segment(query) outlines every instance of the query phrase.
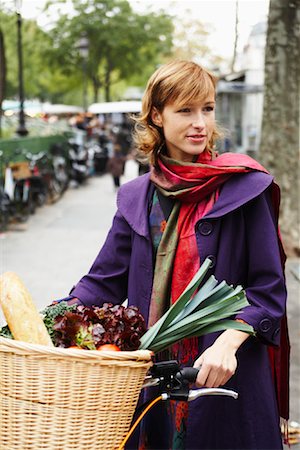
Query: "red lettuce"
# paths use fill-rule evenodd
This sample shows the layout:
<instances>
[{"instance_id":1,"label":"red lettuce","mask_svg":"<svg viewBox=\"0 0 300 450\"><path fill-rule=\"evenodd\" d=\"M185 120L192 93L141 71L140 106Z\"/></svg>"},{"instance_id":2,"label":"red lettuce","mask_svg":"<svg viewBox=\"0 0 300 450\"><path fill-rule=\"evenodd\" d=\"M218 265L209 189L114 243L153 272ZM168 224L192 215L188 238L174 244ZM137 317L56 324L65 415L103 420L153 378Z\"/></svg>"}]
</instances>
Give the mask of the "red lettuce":
<instances>
[{"instance_id":1,"label":"red lettuce","mask_svg":"<svg viewBox=\"0 0 300 450\"><path fill-rule=\"evenodd\" d=\"M53 326L55 345L61 347L78 346L85 349L89 349L93 350L104 344L114 344L122 350L130 351L138 349L141 336L146 332L146 325L143 317L140 313L137 307L131 306L127 308L121 305L114 305L106 303L101 307L92 306L94 307L77 306L72 311L68 311L61 315L55 317Z\"/></svg>"}]
</instances>

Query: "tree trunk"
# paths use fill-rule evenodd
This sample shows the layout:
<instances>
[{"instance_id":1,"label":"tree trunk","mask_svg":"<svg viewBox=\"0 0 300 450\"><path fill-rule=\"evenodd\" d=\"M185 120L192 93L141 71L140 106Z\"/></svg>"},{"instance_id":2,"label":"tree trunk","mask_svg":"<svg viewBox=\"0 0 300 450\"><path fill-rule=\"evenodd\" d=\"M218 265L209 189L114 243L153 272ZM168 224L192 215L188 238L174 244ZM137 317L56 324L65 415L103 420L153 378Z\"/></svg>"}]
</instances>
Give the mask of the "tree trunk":
<instances>
[{"instance_id":1,"label":"tree trunk","mask_svg":"<svg viewBox=\"0 0 300 450\"><path fill-rule=\"evenodd\" d=\"M105 101L108 102L110 101L110 72L109 67L106 71L105 78Z\"/></svg>"},{"instance_id":2,"label":"tree trunk","mask_svg":"<svg viewBox=\"0 0 300 450\"><path fill-rule=\"evenodd\" d=\"M107 57L107 63L105 73L104 87L105 91L105 101L108 102L110 101L110 96L111 78L111 74L113 69L113 65L111 62L109 57Z\"/></svg>"},{"instance_id":3,"label":"tree trunk","mask_svg":"<svg viewBox=\"0 0 300 450\"><path fill-rule=\"evenodd\" d=\"M99 81L98 74L97 76L93 76L91 77L92 81L93 93L93 99L94 103L97 103L99 99L99 90L101 86L101 82Z\"/></svg>"},{"instance_id":4,"label":"tree trunk","mask_svg":"<svg viewBox=\"0 0 300 450\"><path fill-rule=\"evenodd\" d=\"M93 83L93 102L96 103L98 102L98 97L99 89L97 84Z\"/></svg>"},{"instance_id":5,"label":"tree trunk","mask_svg":"<svg viewBox=\"0 0 300 450\"><path fill-rule=\"evenodd\" d=\"M231 64L231 72L235 72L236 57L237 53L237 49L238 37L239 37L238 32L239 12L239 2L240 1L236 0L235 15L235 33L234 46L232 59Z\"/></svg>"},{"instance_id":6,"label":"tree trunk","mask_svg":"<svg viewBox=\"0 0 300 450\"><path fill-rule=\"evenodd\" d=\"M2 31L0 28L0 138L2 135L2 116L3 112L2 107L2 103L5 97L6 77L6 62L5 55L4 36Z\"/></svg>"},{"instance_id":7,"label":"tree trunk","mask_svg":"<svg viewBox=\"0 0 300 450\"><path fill-rule=\"evenodd\" d=\"M300 56L299 35L300 11L296 6L299 0L270 0L270 4L265 61L265 88L261 140L259 158L263 165L275 176L275 180L281 188L282 197L280 223L283 240L288 255L300 253L299 244L300 240L299 235L299 90Z\"/></svg>"}]
</instances>

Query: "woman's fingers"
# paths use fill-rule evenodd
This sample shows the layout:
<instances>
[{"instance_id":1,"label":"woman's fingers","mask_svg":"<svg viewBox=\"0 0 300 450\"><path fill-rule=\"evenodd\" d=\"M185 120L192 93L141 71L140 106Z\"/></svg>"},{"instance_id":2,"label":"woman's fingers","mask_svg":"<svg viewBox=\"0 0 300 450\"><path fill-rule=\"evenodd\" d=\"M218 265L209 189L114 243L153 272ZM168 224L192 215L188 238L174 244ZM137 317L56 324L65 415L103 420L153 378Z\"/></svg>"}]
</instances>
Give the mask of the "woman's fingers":
<instances>
[{"instance_id":1,"label":"woman's fingers","mask_svg":"<svg viewBox=\"0 0 300 450\"><path fill-rule=\"evenodd\" d=\"M202 387L206 385L207 378L209 375L209 369L210 368L201 366L201 367L197 376L196 382L196 386L198 387Z\"/></svg>"},{"instance_id":2,"label":"woman's fingers","mask_svg":"<svg viewBox=\"0 0 300 450\"><path fill-rule=\"evenodd\" d=\"M224 385L232 376L235 372L237 363L235 357L228 359L225 355L221 360L217 358L214 360L204 353L200 359L200 358L195 362L194 367L201 367L197 376L196 385L199 387L218 387Z\"/></svg>"}]
</instances>

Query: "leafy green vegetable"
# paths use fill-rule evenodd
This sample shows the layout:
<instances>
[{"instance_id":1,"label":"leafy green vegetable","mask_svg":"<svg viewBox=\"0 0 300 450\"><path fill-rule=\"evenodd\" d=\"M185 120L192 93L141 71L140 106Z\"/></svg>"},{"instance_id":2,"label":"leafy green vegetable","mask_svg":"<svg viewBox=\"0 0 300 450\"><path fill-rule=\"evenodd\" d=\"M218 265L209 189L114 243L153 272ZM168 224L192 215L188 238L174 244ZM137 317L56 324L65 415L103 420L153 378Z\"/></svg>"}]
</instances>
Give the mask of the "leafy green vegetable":
<instances>
[{"instance_id":1,"label":"leafy green vegetable","mask_svg":"<svg viewBox=\"0 0 300 450\"><path fill-rule=\"evenodd\" d=\"M68 311L73 311L76 309L76 305L68 305L68 302L63 301L56 304L48 306L40 313L43 317L44 322L48 332L54 344L55 342L55 331L53 327L57 316L64 315ZM14 338L7 324L0 329L0 336L11 339L15 339Z\"/></svg>"},{"instance_id":2,"label":"leafy green vegetable","mask_svg":"<svg viewBox=\"0 0 300 450\"><path fill-rule=\"evenodd\" d=\"M231 328L246 332L250 334L254 334L254 330L250 325L238 322L233 320L236 314L249 304L244 291L240 285L234 288L223 281L219 284L213 275L209 278L196 294L195 293L199 285L206 275L212 261L207 258L204 262L187 287L178 299L169 309L141 338L140 349L147 349L157 352L161 351L181 340L188 337L198 337L202 335Z\"/></svg>"},{"instance_id":3,"label":"leafy green vegetable","mask_svg":"<svg viewBox=\"0 0 300 450\"><path fill-rule=\"evenodd\" d=\"M126 308L122 305L115 305L108 303L104 303L102 307L93 306L89 307L78 305L75 311L68 311L62 315L57 316L53 327L56 333L55 338L55 346L64 347L77 346L85 349L94 350L106 344L113 344L121 350L129 351L138 349L140 342L140 337L146 332L146 325L144 320L137 307L131 306Z\"/></svg>"},{"instance_id":4,"label":"leafy green vegetable","mask_svg":"<svg viewBox=\"0 0 300 450\"><path fill-rule=\"evenodd\" d=\"M63 315L68 311L73 311L76 309L76 305L68 305L68 303L64 301L61 301L56 304L48 306L43 310L41 312L42 317L43 315L43 320L49 334L53 343L55 344L56 338L56 331L54 330L54 326L56 317Z\"/></svg>"},{"instance_id":5,"label":"leafy green vegetable","mask_svg":"<svg viewBox=\"0 0 300 450\"><path fill-rule=\"evenodd\" d=\"M0 336L3 337L11 339L14 339L12 334L8 326L9 325L6 325L0 329Z\"/></svg>"}]
</instances>

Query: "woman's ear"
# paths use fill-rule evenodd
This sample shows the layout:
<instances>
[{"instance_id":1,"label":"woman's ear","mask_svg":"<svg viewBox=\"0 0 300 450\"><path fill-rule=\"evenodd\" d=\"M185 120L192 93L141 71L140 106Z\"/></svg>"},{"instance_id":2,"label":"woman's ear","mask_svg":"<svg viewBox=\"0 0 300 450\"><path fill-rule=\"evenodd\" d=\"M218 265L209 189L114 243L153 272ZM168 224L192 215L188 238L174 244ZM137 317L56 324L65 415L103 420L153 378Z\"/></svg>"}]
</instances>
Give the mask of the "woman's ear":
<instances>
[{"instance_id":1,"label":"woman's ear","mask_svg":"<svg viewBox=\"0 0 300 450\"><path fill-rule=\"evenodd\" d=\"M162 116L160 112L154 107L153 107L151 111L151 119L154 124L159 127L162 127Z\"/></svg>"}]
</instances>

